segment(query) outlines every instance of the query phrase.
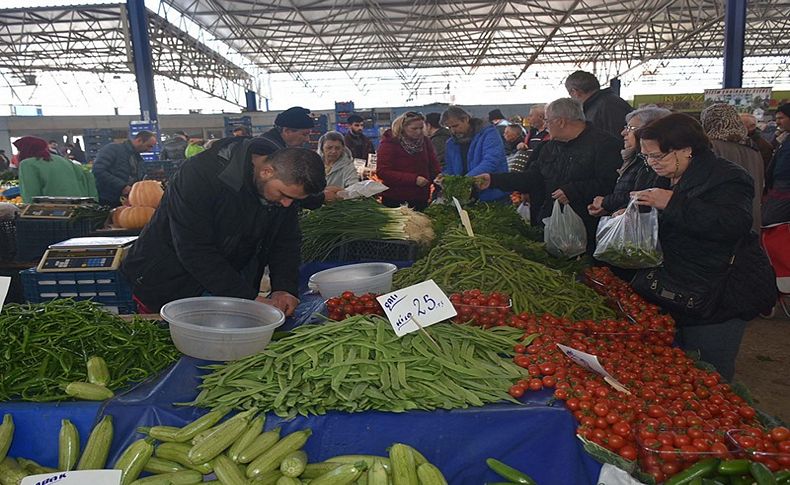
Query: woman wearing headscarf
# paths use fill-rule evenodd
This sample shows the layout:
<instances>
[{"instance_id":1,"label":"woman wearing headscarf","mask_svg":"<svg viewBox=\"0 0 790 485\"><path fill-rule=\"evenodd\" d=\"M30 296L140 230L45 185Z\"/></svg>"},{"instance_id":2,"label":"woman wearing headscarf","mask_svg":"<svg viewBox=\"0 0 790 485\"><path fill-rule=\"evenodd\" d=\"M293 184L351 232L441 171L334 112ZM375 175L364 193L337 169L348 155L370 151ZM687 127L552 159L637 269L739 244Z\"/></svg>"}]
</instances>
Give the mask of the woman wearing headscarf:
<instances>
[{"instance_id":1,"label":"woman wearing headscarf","mask_svg":"<svg viewBox=\"0 0 790 485\"><path fill-rule=\"evenodd\" d=\"M718 103L710 106L702 111L700 118L705 133L711 141L713 153L717 156L733 162L742 167L750 174L754 182L754 194L752 206L753 229L759 233L761 225L761 201L764 185L764 163L759 151L748 138L747 129L736 110L728 104Z\"/></svg>"},{"instance_id":2,"label":"woman wearing headscarf","mask_svg":"<svg viewBox=\"0 0 790 485\"><path fill-rule=\"evenodd\" d=\"M14 144L18 150L20 192L25 203L31 203L34 196L45 196L90 197L98 200L98 195L93 176L89 171L84 170L81 166L58 155L52 154L46 141L40 138L27 136L16 140Z\"/></svg>"},{"instance_id":3,"label":"woman wearing headscarf","mask_svg":"<svg viewBox=\"0 0 790 485\"><path fill-rule=\"evenodd\" d=\"M404 203L417 210L424 210L428 205L431 181L440 173L441 168L430 140L423 133L425 117L421 114L409 111L394 120L391 128L385 132L377 152L377 174L389 189L383 193L383 204L389 207L396 207Z\"/></svg>"}]
</instances>

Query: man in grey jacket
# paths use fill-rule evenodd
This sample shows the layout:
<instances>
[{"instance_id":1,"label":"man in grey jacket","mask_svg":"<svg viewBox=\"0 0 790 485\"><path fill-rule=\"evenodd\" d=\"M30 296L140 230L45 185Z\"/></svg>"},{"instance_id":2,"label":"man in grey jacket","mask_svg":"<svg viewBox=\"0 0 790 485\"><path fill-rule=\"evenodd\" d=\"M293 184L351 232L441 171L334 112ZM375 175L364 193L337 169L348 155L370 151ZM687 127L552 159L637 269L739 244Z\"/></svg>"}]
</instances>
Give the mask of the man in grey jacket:
<instances>
[{"instance_id":1,"label":"man in grey jacket","mask_svg":"<svg viewBox=\"0 0 790 485\"><path fill-rule=\"evenodd\" d=\"M143 178L144 174L143 160L140 154L151 151L157 142L156 134L149 131L141 131L132 139L119 144L110 144L103 147L97 154L92 171L94 175L99 196L100 204L115 207L120 205L120 198L129 194L132 185Z\"/></svg>"},{"instance_id":2,"label":"man in grey jacket","mask_svg":"<svg viewBox=\"0 0 790 485\"><path fill-rule=\"evenodd\" d=\"M584 71L576 71L566 78L565 85L570 97L583 103L584 114L587 121L597 128L619 138L625 124L625 115L632 111L632 107L609 88L601 89L598 79L591 73Z\"/></svg>"},{"instance_id":3,"label":"man in grey jacket","mask_svg":"<svg viewBox=\"0 0 790 485\"><path fill-rule=\"evenodd\" d=\"M164 146L159 155L160 160L183 160L186 158L185 153L188 143L188 137L186 133L182 131L178 131L173 134L173 137L164 144Z\"/></svg>"}]
</instances>

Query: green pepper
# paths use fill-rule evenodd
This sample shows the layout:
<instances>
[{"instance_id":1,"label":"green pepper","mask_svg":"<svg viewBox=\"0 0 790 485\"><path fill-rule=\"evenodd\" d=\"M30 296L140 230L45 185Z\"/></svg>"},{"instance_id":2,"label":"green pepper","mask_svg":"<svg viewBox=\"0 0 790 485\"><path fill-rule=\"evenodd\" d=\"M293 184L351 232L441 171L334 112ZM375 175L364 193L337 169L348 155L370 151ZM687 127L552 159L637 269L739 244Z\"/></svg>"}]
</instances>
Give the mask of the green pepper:
<instances>
[{"instance_id":1,"label":"green pepper","mask_svg":"<svg viewBox=\"0 0 790 485\"><path fill-rule=\"evenodd\" d=\"M790 484L790 470L783 470L778 472L777 471L774 476L778 485L785 485Z\"/></svg>"},{"instance_id":2,"label":"green pepper","mask_svg":"<svg viewBox=\"0 0 790 485\"><path fill-rule=\"evenodd\" d=\"M776 485L777 482L772 472L763 464L759 462L750 462L749 469L753 478L756 480L757 485Z\"/></svg>"},{"instance_id":3,"label":"green pepper","mask_svg":"<svg viewBox=\"0 0 790 485\"><path fill-rule=\"evenodd\" d=\"M729 459L721 462L718 467L718 473L721 475L731 476L734 475L743 475L749 473L749 466L750 462L746 459Z\"/></svg>"},{"instance_id":4,"label":"green pepper","mask_svg":"<svg viewBox=\"0 0 790 485\"><path fill-rule=\"evenodd\" d=\"M512 483L528 485L537 485L535 481L530 477L522 472L511 467L493 458L490 458L486 460L487 465L495 472Z\"/></svg>"},{"instance_id":5,"label":"green pepper","mask_svg":"<svg viewBox=\"0 0 790 485\"><path fill-rule=\"evenodd\" d=\"M729 483L729 481L724 482L718 479L714 478L703 478L701 481L701 485L725 485Z\"/></svg>"},{"instance_id":6,"label":"green pepper","mask_svg":"<svg viewBox=\"0 0 790 485\"><path fill-rule=\"evenodd\" d=\"M703 460L683 471L673 476L663 483L666 485L688 485L696 478L708 478L714 475L719 464L720 460L716 458L708 458L710 459Z\"/></svg>"},{"instance_id":7,"label":"green pepper","mask_svg":"<svg viewBox=\"0 0 790 485\"><path fill-rule=\"evenodd\" d=\"M749 474L744 476L734 476L730 477L731 485L751 485L754 483L754 479Z\"/></svg>"}]
</instances>

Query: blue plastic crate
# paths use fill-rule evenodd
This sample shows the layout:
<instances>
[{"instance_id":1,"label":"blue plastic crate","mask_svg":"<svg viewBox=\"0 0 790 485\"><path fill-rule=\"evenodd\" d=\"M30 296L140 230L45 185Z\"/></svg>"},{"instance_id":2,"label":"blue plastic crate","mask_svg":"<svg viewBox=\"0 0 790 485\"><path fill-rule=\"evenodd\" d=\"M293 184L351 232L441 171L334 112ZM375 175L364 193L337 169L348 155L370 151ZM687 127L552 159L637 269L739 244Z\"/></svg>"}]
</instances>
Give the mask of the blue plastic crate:
<instances>
[{"instance_id":1,"label":"blue plastic crate","mask_svg":"<svg viewBox=\"0 0 790 485\"><path fill-rule=\"evenodd\" d=\"M50 245L64 241L71 238L87 236L102 224L90 219L64 220L34 219L18 218L16 222L16 261L30 262L39 260L43 255Z\"/></svg>"},{"instance_id":2,"label":"blue plastic crate","mask_svg":"<svg viewBox=\"0 0 790 485\"><path fill-rule=\"evenodd\" d=\"M39 303L58 298L72 298L76 300L92 300L116 313L126 314L135 312L136 306L132 298L132 289L121 274L117 271L56 272L38 273L34 267L20 272L26 301L33 303Z\"/></svg>"},{"instance_id":3,"label":"blue plastic crate","mask_svg":"<svg viewBox=\"0 0 790 485\"><path fill-rule=\"evenodd\" d=\"M335 105L335 111L338 112L353 112L354 110L354 104L353 100L348 102L336 102Z\"/></svg>"}]
</instances>

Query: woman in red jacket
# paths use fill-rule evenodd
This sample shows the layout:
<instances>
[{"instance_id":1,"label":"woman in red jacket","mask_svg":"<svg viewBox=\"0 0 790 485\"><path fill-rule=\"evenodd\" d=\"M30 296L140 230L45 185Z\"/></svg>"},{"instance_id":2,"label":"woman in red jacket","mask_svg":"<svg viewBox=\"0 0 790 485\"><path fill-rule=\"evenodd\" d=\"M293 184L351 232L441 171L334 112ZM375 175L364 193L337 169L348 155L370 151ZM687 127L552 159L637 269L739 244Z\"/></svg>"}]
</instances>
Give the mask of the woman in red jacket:
<instances>
[{"instance_id":1,"label":"woman in red jacket","mask_svg":"<svg viewBox=\"0 0 790 485\"><path fill-rule=\"evenodd\" d=\"M394 120L391 129L385 132L377 152L377 174L389 189L383 193L383 204L389 207L396 207L404 203L417 210L424 210L428 206L431 182L440 172L441 168L434 151L431 141L423 134L424 122L424 115L414 112L407 112Z\"/></svg>"}]
</instances>

